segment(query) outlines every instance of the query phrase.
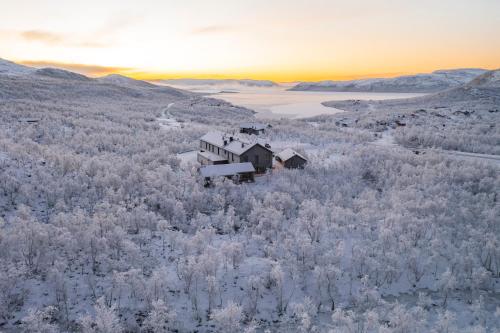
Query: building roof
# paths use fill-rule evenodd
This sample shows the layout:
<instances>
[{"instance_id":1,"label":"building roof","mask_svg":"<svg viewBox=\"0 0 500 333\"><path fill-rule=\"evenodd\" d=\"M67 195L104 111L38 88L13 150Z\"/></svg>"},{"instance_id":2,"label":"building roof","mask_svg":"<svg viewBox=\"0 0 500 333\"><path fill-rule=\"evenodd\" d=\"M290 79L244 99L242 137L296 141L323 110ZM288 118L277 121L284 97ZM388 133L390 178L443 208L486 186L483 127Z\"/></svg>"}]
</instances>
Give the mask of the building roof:
<instances>
[{"instance_id":1,"label":"building roof","mask_svg":"<svg viewBox=\"0 0 500 333\"><path fill-rule=\"evenodd\" d=\"M246 129L263 130L266 128L266 125L261 123L242 123L239 128Z\"/></svg>"},{"instance_id":2,"label":"building roof","mask_svg":"<svg viewBox=\"0 0 500 333\"><path fill-rule=\"evenodd\" d=\"M206 134L199 139L213 145L226 150L237 155L240 155L256 145L259 145L272 152L262 144L258 142L250 143L246 142L234 135L227 134L217 131L211 131ZM230 137L233 137L233 141L230 140ZM226 144L223 143L226 142Z\"/></svg>"},{"instance_id":3,"label":"building roof","mask_svg":"<svg viewBox=\"0 0 500 333\"><path fill-rule=\"evenodd\" d=\"M225 158L214 153L206 151L200 151L197 153L206 159L207 159L214 162L225 161L227 161L227 158Z\"/></svg>"},{"instance_id":4,"label":"building roof","mask_svg":"<svg viewBox=\"0 0 500 333\"><path fill-rule=\"evenodd\" d=\"M204 166L200 168L200 174L204 177L210 177L229 176L236 175L242 173L246 173L255 172L255 168L253 166L249 161L244 163L238 163L224 164Z\"/></svg>"},{"instance_id":5,"label":"building roof","mask_svg":"<svg viewBox=\"0 0 500 333\"><path fill-rule=\"evenodd\" d=\"M279 159L283 161L283 162L288 160L294 156L297 156L301 158L306 161L308 160L305 157L294 150L290 148L287 148L276 155Z\"/></svg>"}]
</instances>

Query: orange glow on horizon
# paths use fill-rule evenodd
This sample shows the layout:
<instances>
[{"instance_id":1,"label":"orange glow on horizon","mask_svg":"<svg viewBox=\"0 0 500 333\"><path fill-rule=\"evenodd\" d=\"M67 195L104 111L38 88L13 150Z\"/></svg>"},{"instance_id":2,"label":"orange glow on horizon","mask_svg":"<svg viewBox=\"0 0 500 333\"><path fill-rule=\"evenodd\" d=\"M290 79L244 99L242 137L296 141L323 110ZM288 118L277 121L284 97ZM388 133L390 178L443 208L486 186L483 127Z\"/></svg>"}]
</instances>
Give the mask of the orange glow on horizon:
<instances>
[{"instance_id":1,"label":"orange glow on horizon","mask_svg":"<svg viewBox=\"0 0 500 333\"><path fill-rule=\"evenodd\" d=\"M89 0L82 2L55 0L42 2L20 0L7 2L0 12L0 57L38 67L55 66L93 77L116 73L139 79L152 80L179 78L254 79L284 82L359 79L431 72L438 69L475 68L495 69L500 67L500 45L498 41L500 2L492 0L390 1L355 0L351 1L333 0L260 0L244 1L214 0L209 2L193 0L181 1L147 0L147 7L143 1L131 0L126 2ZM26 1L30 2L30 10L26 12ZM119 10L113 2L120 3Z\"/></svg>"}]
</instances>

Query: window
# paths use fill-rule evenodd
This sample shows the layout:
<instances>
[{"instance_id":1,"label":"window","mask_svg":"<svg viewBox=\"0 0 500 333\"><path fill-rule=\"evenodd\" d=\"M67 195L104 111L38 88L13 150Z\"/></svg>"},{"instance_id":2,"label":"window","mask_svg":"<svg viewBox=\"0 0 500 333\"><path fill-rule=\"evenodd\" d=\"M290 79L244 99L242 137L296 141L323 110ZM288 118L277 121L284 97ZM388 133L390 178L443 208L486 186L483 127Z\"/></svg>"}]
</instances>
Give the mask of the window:
<instances>
[{"instance_id":1,"label":"window","mask_svg":"<svg viewBox=\"0 0 500 333\"><path fill-rule=\"evenodd\" d=\"M258 164L259 162L259 155L255 155L255 163Z\"/></svg>"}]
</instances>

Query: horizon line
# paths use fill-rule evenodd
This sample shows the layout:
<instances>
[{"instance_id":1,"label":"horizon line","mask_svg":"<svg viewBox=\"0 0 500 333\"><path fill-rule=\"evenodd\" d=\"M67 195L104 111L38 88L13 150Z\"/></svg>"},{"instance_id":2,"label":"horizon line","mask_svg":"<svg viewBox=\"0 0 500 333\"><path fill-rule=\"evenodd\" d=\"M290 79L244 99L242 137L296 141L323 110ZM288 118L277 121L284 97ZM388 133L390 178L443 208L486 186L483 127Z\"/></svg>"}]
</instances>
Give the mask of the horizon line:
<instances>
[{"instance_id":1,"label":"horizon line","mask_svg":"<svg viewBox=\"0 0 500 333\"><path fill-rule=\"evenodd\" d=\"M260 81L264 80L279 83L313 82L326 81L344 81L383 78L391 78L408 75L429 74L441 70L479 69L488 70L493 70L500 69L500 66L496 68L491 68L476 66L463 66L443 68L421 71L405 71L382 73L348 74L319 74L315 71L311 71L311 75L306 75L302 69L295 79L281 79L278 77L293 77L293 74L289 72L278 73L266 75L261 71L257 71L252 74L248 73L220 74L194 73L168 73L162 72L144 71L130 67L108 66L91 64L69 63L46 60L15 60L11 62L36 68L53 67L66 70L85 75L92 78L102 77L107 75L116 74L139 80L156 82L166 80L255 80Z\"/></svg>"}]
</instances>

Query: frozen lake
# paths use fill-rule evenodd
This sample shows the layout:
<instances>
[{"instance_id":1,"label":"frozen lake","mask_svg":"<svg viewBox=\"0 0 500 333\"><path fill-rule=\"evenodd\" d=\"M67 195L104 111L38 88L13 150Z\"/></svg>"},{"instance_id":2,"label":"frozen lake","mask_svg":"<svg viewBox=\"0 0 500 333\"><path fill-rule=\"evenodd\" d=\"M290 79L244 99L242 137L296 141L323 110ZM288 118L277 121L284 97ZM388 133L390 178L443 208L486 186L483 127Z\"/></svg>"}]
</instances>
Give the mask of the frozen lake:
<instances>
[{"instance_id":1,"label":"frozen lake","mask_svg":"<svg viewBox=\"0 0 500 333\"><path fill-rule=\"evenodd\" d=\"M233 104L247 107L256 111L259 118L279 118L283 117L292 118L301 118L319 115L336 113L342 111L336 109L323 106L322 102L333 100L346 100L350 99L373 100L393 99L414 97L424 95L415 93L371 93L349 92L316 92L294 91L287 91L286 88L278 87L280 88L265 88L242 90L237 93L218 93L213 96L227 101Z\"/></svg>"},{"instance_id":2,"label":"frozen lake","mask_svg":"<svg viewBox=\"0 0 500 333\"><path fill-rule=\"evenodd\" d=\"M343 111L323 106L322 102L333 100L346 100L350 99L371 100L376 100L406 98L420 96L425 94L413 93L374 93L352 92L322 92L290 91L286 90L292 85L284 86L261 88L260 87L210 86L175 86L178 88L204 93L210 94L210 97L219 98L236 105L243 106L258 112L257 117L262 118L302 118L325 114L339 113Z\"/></svg>"}]
</instances>

